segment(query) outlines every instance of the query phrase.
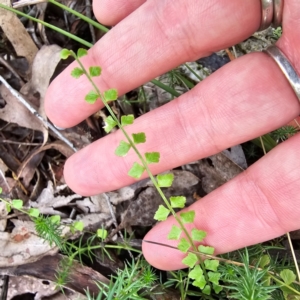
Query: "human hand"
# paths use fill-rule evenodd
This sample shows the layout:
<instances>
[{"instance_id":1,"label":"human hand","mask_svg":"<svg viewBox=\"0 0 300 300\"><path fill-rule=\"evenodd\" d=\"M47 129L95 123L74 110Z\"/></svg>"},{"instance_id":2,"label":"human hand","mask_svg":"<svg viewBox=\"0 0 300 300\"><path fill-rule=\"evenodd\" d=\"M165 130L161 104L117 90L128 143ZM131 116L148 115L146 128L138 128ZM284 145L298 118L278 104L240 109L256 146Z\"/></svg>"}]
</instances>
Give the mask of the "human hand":
<instances>
[{"instance_id":1,"label":"human hand","mask_svg":"<svg viewBox=\"0 0 300 300\"><path fill-rule=\"evenodd\" d=\"M252 53L231 62L200 83L192 90L173 101L137 119L128 132L147 132L147 143L138 146L141 152L159 151L161 155L160 164L150 166L153 173L158 173L216 153L269 132L287 123L300 113L299 101L290 85L272 58L264 53ZM244 40L259 28L261 15L261 0L255 0L218 0L199 1L195 0L154 0L150 1L140 0L94 0L94 12L100 22L112 25L120 22L96 44L82 60L85 65L100 65L104 73L95 80L101 91L114 87L123 94L185 62L194 60ZM281 144L240 175L191 206L197 217L194 226L208 233L205 243L214 247L217 254L227 252L276 237L300 227L300 162L298 153L300 138L296 136ZM80 195L91 195L116 189L134 182L127 174L136 157L134 153L130 153L124 158L115 157L114 150L123 136L118 130L70 157L65 166L65 178L69 186ZM77 124L102 107L101 102L91 105L82 100L90 88L90 83L83 76L74 82L69 73L74 67L73 63L51 83L46 98L46 111L51 121L57 126L67 128ZM283 23L284 32L277 45L286 55L300 75L300 15L299 0L285 0ZM144 242L143 251L146 259L153 265L161 269L177 269L183 267L181 262L184 253ZM169 230L176 221L171 217L166 221L158 224L145 236L146 240L174 245L167 237Z\"/></svg>"}]
</instances>

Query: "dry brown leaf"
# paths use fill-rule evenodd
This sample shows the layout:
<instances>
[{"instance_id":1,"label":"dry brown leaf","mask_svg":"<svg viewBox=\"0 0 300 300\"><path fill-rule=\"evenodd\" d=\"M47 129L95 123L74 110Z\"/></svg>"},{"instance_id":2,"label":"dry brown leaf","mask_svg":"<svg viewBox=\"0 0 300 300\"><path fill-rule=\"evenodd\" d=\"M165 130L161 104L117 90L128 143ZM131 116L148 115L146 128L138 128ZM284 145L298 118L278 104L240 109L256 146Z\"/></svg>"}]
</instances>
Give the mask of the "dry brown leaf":
<instances>
[{"instance_id":1,"label":"dry brown leaf","mask_svg":"<svg viewBox=\"0 0 300 300\"><path fill-rule=\"evenodd\" d=\"M24 221L13 219L10 221L13 222L15 226L11 233L5 232L0 232L0 267L16 266L36 261L42 257L46 255L52 255L57 253L58 249L54 245L50 246L48 242L45 242L45 240L37 236L34 227L34 223L29 221Z\"/></svg>"},{"instance_id":2,"label":"dry brown leaf","mask_svg":"<svg viewBox=\"0 0 300 300\"><path fill-rule=\"evenodd\" d=\"M46 188L42 191L40 195L36 201L29 201L29 204L31 207L38 208L41 214L52 215L59 215L62 217L68 217L68 215L54 208L58 208L66 206L72 201L75 199L81 198L81 196L76 194L65 196L55 195L56 192L53 187L53 183L49 180Z\"/></svg>"},{"instance_id":3,"label":"dry brown leaf","mask_svg":"<svg viewBox=\"0 0 300 300\"><path fill-rule=\"evenodd\" d=\"M104 194L100 194L79 200L76 201L76 204L83 212L88 213L96 213L98 212L110 214L110 209L107 202L107 198L105 197L108 197L109 201L115 205L116 201L116 199L120 199L121 198L119 192L119 191L115 192L109 192ZM124 198L123 196L122 201L124 201L128 200L132 198Z\"/></svg>"},{"instance_id":4,"label":"dry brown leaf","mask_svg":"<svg viewBox=\"0 0 300 300\"><path fill-rule=\"evenodd\" d=\"M174 96L173 96L168 92L155 85L151 82L145 84L144 87L146 98L147 98L149 102L149 106L150 110L153 110L169 102L174 99ZM168 86L172 85L171 79L168 73L163 75L157 78L159 81ZM187 91L187 89L178 83L177 82L173 88L179 93L182 94Z\"/></svg>"},{"instance_id":5,"label":"dry brown leaf","mask_svg":"<svg viewBox=\"0 0 300 300\"><path fill-rule=\"evenodd\" d=\"M56 45L52 45L48 46L44 46L39 50L34 59L32 67L32 77L29 83L28 83L21 89L21 93L27 96L34 95L37 91L40 96L40 102L38 112L44 119L48 119L47 118L44 107L44 98L52 76L60 60L60 54L61 48ZM44 145L47 141L48 137L48 130L43 126L39 128L43 131L44 139Z\"/></svg>"},{"instance_id":6,"label":"dry brown leaf","mask_svg":"<svg viewBox=\"0 0 300 300\"><path fill-rule=\"evenodd\" d=\"M43 158L45 153L44 152L40 152L33 156L32 155L32 159L27 163L22 172L22 175L19 177L22 177L22 182L25 188L28 188L33 177L37 170L37 167L41 162ZM21 166L22 168L22 165Z\"/></svg>"},{"instance_id":7,"label":"dry brown leaf","mask_svg":"<svg viewBox=\"0 0 300 300\"><path fill-rule=\"evenodd\" d=\"M83 215L84 216L79 215L77 219L83 222L85 231L95 231L100 228L107 228L111 226L113 222L112 217L111 219L111 214L103 213L89 213L91 214Z\"/></svg>"},{"instance_id":8,"label":"dry brown leaf","mask_svg":"<svg viewBox=\"0 0 300 300\"><path fill-rule=\"evenodd\" d=\"M96 271L91 268L84 266L81 263L74 260L72 264L71 272L65 286L64 293L67 297L65 298L55 298L49 297L45 298L48 299L81 300L86 299L81 295L86 293L83 291L88 288L91 294L98 294L99 290L96 284L96 282L108 284L110 280L104 276L100 273ZM57 270L65 258L66 257L59 254L56 254L51 256L49 255L42 258L38 261L32 263L26 264L21 265L16 267L10 267L0 268L0 275L18 276L22 276L26 275L32 277L38 278L45 281L54 282L56 281ZM75 291L80 293L79 296ZM17 299L23 299L22 297Z\"/></svg>"},{"instance_id":9,"label":"dry brown leaf","mask_svg":"<svg viewBox=\"0 0 300 300\"><path fill-rule=\"evenodd\" d=\"M115 206L125 201L127 201L133 199L136 192L137 187L136 189L135 185L129 185L131 186L124 187L114 192L107 193L109 196L110 202Z\"/></svg>"},{"instance_id":10,"label":"dry brown leaf","mask_svg":"<svg viewBox=\"0 0 300 300\"><path fill-rule=\"evenodd\" d=\"M146 226L152 225L156 222L153 217L159 205L163 204L163 202L153 185L150 179L146 179L115 191L76 201L77 207L85 213L103 213L110 217L108 206L107 207L105 197L107 197L112 204L117 207L117 216L121 215L122 224L124 227L137 225ZM174 181L171 188L170 188L165 191L166 197L169 197L173 195L181 195L187 197L187 203L190 204L194 202L193 194L196 192L200 182L199 178L192 174L191 172L179 170L173 170L170 172L174 174ZM84 217L90 216L90 214Z\"/></svg>"},{"instance_id":11,"label":"dry brown leaf","mask_svg":"<svg viewBox=\"0 0 300 300\"><path fill-rule=\"evenodd\" d=\"M50 80L60 59L60 47L55 45L43 46L42 48L37 54L34 60L32 70L32 77L31 81L24 85L21 90L21 93L26 96L28 104L33 108L38 111L39 115L46 119L46 115L44 109L44 99L46 91L49 85ZM20 126L39 131L42 131L44 138L44 143L46 143L48 138L48 130L37 117L33 114L14 96L2 85L0 88L0 93L2 97L6 102L6 104L0 111L0 118L4 121L18 124ZM35 103L34 96L37 92L40 96L39 103Z\"/></svg>"},{"instance_id":12,"label":"dry brown leaf","mask_svg":"<svg viewBox=\"0 0 300 300\"><path fill-rule=\"evenodd\" d=\"M22 104L16 99L4 85L0 85L0 93L2 97L6 102L6 106L0 109L0 119L1 119L9 123L15 123L22 127L23 127L39 131L44 127L41 121L35 116Z\"/></svg>"},{"instance_id":13,"label":"dry brown leaf","mask_svg":"<svg viewBox=\"0 0 300 300\"><path fill-rule=\"evenodd\" d=\"M196 200L201 198L208 194L233 178L239 174L245 169L247 168L247 162L242 147L238 145L214 155L188 164L183 166L184 169L190 171L201 179L201 188L194 196Z\"/></svg>"},{"instance_id":14,"label":"dry brown leaf","mask_svg":"<svg viewBox=\"0 0 300 300\"><path fill-rule=\"evenodd\" d=\"M38 15L38 19L41 21L45 21L45 14L48 6L48 2L46 0L45 2L41 2L36 4L37 11ZM39 23L37 23L37 28L40 36L44 45L48 45L50 44L47 37L46 32L46 28L43 24Z\"/></svg>"},{"instance_id":15,"label":"dry brown leaf","mask_svg":"<svg viewBox=\"0 0 300 300\"><path fill-rule=\"evenodd\" d=\"M11 276L9 280L8 290L7 295L7 300L12 299L17 296L22 297L22 295L27 293L35 294L34 300L38 300L42 299L45 297L49 297L53 295L58 293L58 291L55 287L57 286L53 282L35 278L30 276ZM23 296L25 299L25 295Z\"/></svg>"},{"instance_id":16,"label":"dry brown leaf","mask_svg":"<svg viewBox=\"0 0 300 300\"><path fill-rule=\"evenodd\" d=\"M34 93L38 91L42 100L45 95L51 79L56 68L61 59L60 56L61 47L57 45L51 45L49 46L43 46L38 52L34 60L32 68L32 78L30 82L30 90Z\"/></svg>"},{"instance_id":17,"label":"dry brown leaf","mask_svg":"<svg viewBox=\"0 0 300 300\"><path fill-rule=\"evenodd\" d=\"M9 39L15 50L18 56L26 57L30 67L36 54L38 50L36 46L20 20L15 13L0 8L0 26L8 39ZM11 6L11 0L0 0L0 3L7 6Z\"/></svg>"},{"instance_id":18,"label":"dry brown leaf","mask_svg":"<svg viewBox=\"0 0 300 300\"><path fill-rule=\"evenodd\" d=\"M241 145L236 145L226 150L222 151L223 154L239 167L243 170L247 169L248 166L244 151Z\"/></svg>"},{"instance_id":19,"label":"dry brown leaf","mask_svg":"<svg viewBox=\"0 0 300 300\"><path fill-rule=\"evenodd\" d=\"M91 133L86 127L83 123L79 124L79 125L60 131L64 137L72 143L77 150L79 150L90 144L93 140Z\"/></svg>"},{"instance_id":20,"label":"dry brown leaf","mask_svg":"<svg viewBox=\"0 0 300 300\"><path fill-rule=\"evenodd\" d=\"M224 152L224 151L217 154L185 166L186 169L189 170L201 178L201 183L204 194L200 196L203 196L211 192L230 180L239 174L242 173L243 169L240 165L244 167L248 165L247 164L244 155L238 149L238 147L233 147L228 151Z\"/></svg>"},{"instance_id":21,"label":"dry brown leaf","mask_svg":"<svg viewBox=\"0 0 300 300\"><path fill-rule=\"evenodd\" d=\"M49 149L54 149L58 151L68 158L69 157L75 152L69 147L69 146L62 142L58 140L58 141L46 145L32 151L29 156L25 159L21 165L18 170L18 178L23 177L25 173L24 172L26 169L27 164L38 154ZM27 180L28 182L28 177Z\"/></svg>"}]
</instances>

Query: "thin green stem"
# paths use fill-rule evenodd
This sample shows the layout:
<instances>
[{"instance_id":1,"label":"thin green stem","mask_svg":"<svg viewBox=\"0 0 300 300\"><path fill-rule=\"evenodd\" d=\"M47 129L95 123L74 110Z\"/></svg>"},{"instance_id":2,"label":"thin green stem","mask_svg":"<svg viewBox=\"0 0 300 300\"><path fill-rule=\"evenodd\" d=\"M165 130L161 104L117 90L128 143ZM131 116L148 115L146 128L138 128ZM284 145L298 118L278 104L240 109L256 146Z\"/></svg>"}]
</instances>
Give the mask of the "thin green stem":
<instances>
[{"instance_id":1,"label":"thin green stem","mask_svg":"<svg viewBox=\"0 0 300 300\"><path fill-rule=\"evenodd\" d=\"M92 248L95 249L106 248L121 249L128 250L132 250L138 253L142 253L142 251L132 247L126 244L111 245L109 244L100 244L102 245L97 245L96 248ZM74 251L78 251L78 249L82 249L81 246L77 246L72 243L67 243L70 248L74 249ZM85 247L85 250L90 249L91 249L90 245L89 247ZM96 246L91 246L94 247Z\"/></svg>"},{"instance_id":2,"label":"thin green stem","mask_svg":"<svg viewBox=\"0 0 300 300\"><path fill-rule=\"evenodd\" d=\"M188 239L190 244L195 252L197 252L197 248L193 242L191 237L180 218L179 218L167 199L160 187L157 181L150 170L148 165L144 158L137 148L135 144L125 130L122 124L121 124L111 108L108 104L104 96L100 91L94 82L84 66L73 51L70 51L72 55L78 63L87 78L100 98L114 120L117 124L120 129L130 145L137 155L139 159L156 189L167 207L170 211L178 223ZM205 270L199 251L197 257L205 272Z\"/></svg>"},{"instance_id":3,"label":"thin green stem","mask_svg":"<svg viewBox=\"0 0 300 300\"><path fill-rule=\"evenodd\" d=\"M278 283L279 283L283 286L295 293L295 294L300 295L300 292L293 288L289 285L288 285L284 282L278 279L274 276L270 274L269 275L272 279Z\"/></svg>"},{"instance_id":4,"label":"thin green stem","mask_svg":"<svg viewBox=\"0 0 300 300\"><path fill-rule=\"evenodd\" d=\"M0 3L0 8L2 8L15 13L19 15L27 18L33 21L41 24L68 37L68 38L72 39L85 46L90 49L93 45L93 44L70 33L60 28L43 21L26 14L20 11ZM179 97L181 95L177 91L159 81L159 80L154 79L150 81L155 85L168 92L175 97ZM80 17L89 23L103 31L107 32L109 29L98 23L88 18L81 14L76 12L77 13L76 15ZM65 7L61 4L60 4L54 0L48 0L51 2L56 5L60 7ZM73 10L68 8L68 12L69 11L73 13Z\"/></svg>"},{"instance_id":5,"label":"thin green stem","mask_svg":"<svg viewBox=\"0 0 300 300\"><path fill-rule=\"evenodd\" d=\"M121 245L106 245L104 246L105 248L120 249L128 250L139 253L140 255L142 252L142 251L132 247L126 245L122 246L124 245L119 246Z\"/></svg>"},{"instance_id":6,"label":"thin green stem","mask_svg":"<svg viewBox=\"0 0 300 300\"><path fill-rule=\"evenodd\" d=\"M125 130L123 126L119 121L105 99L105 98L100 91L93 81L83 65L80 61L80 60L76 58L77 61L80 65L91 84L96 91L103 102L105 106L114 120L115 121L125 137L132 148L136 153L138 157L145 169L147 173L166 205L178 222L183 228L182 228L185 232L188 235L187 231L183 225L181 221L177 216L175 212L169 203L163 192L159 186L156 179L155 178L152 174L144 158L137 148L135 144Z\"/></svg>"},{"instance_id":7,"label":"thin green stem","mask_svg":"<svg viewBox=\"0 0 300 300\"><path fill-rule=\"evenodd\" d=\"M190 277L187 276L187 280L185 286L184 296L186 297L188 290L190 282Z\"/></svg>"},{"instance_id":8,"label":"thin green stem","mask_svg":"<svg viewBox=\"0 0 300 300\"><path fill-rule=\"evenodd\" d=\"M261 137L264 145L265 151L268 152L277 146L277 144L275 140L269 135L271 134L267 134ZM254 139L251 141L256 145L262 148L262 144L260 139L258 138Z\"/></svg>"},{"instance_id":9,"label":"thin green stem","mask_svg":"<svg viewBox=\"0 0 300 300\"><path fill-rule=\"evenodd\" d=\"M24 210L21 208L15 208L13 205L13 204L6 200L2 198L0 198L0 202L1 201L8 205L12 208L17 210L25 214L30 216L31 217L28 213L28 212Z\"/></svg>"},{"instance_id":10,"label":"thin green stem","mask_svg":"<svg viewBox=\"0 0 300 300\"><path fill-rule=\"evenodd\" d=\"M174 89L169 86L164 84L160 81L156 79L154 79L150 81L155 85L159 87L167 92L169 92L172 96L177 97L179 97L181 94Z\"/></svg>"},{"instance_id":11,"label":"thin green stem","mask_svg":"<svg viewBox=\"0 0 300 300\"><path fill-rule=\"evenodd\" d=\"M184 65L199 81L202 81L203 79L189 66L186 62Z\"/></svg>"},{"instance_id":12,"label":"thin green stem","mask_svg":"<svg viewBox=\"0 0 300 300\"><path fill-rule=\"evenodd\" d=\"M11 7L4 5L0 3L0 8L5 9L27 18L33 21L41 24L64 35L78 42L87 47L92 47L92 44L66 31L48 23L33 17Z\"/></svg>"},{"instance_id":13,"label":"thin green stem","mask_svg":"<svg viewBox=\"0 0 300 300\"><path fill-rule=\"evenodd\" d=\"M178 82L179 81L187 90L190 90L195 87L195 84L193 83L186 77L182 74L178 72L175 72L174 76Z\"/></svg>"},{"instance_id":14,"label":"thin green stem","mask_svg":"<svg viewBox=\"0 0 300 300\"><path fill-rule=\"evenodd\" d=\"M70 38L76 41L89 48L90 48L94 45L93 44L88 42L87 41L76 36L60 28L43 21L26 14L20 11L0 3L0 8L2 8L27 18L33 21L41 24ZM72 13L77 16L96 27L105 32L109 32L109 29L102 25L69 8L59 3L54 0L50 0L48 1ZM159 81L159 80L154 79L150 81L155 85L161 88L175 97L179 97L181 95L177 91Z\"/></svg>"},{"instance_id":15,"label":"thin green stem","mask_svg":"<svg viewBox=\"0 0 300 300\"><path fill-rule=\"evenodd\" d=\"M88 23L92 25L96 28L106 33L110 30L109 29L101 24L78 12L54 0L47 0L51 3L63 9L64 10L69 12L83 20Z\"/></svg>"}]
</instances>

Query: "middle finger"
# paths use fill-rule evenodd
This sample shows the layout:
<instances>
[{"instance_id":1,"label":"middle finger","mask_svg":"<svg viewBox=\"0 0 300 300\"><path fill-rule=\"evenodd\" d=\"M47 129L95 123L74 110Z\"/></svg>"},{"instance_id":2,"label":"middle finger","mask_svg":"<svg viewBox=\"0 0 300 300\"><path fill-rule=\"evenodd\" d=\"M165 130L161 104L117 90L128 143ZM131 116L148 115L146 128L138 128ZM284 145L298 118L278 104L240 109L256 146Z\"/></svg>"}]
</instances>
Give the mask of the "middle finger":
<instances>
[{"instance_id":1,"label":"middle finger","mask_svg":"<svg viewBox=\"0 0 300 300\"><path fill-rule=\"evenodd\" d=\"M194 60L211 52L216 51L237 43L247 37L259 27L261 13L260 0L243 0L241 5L241 0L208 0L204 1L192 0L159 0L155 1L148 1L116 26L98 42L95 46L90 49L88 56L81 59L86 66L97 65L101 66L103 71L101 76L94 79L101 91L111 88L116 88L121 95L187 61ZM94 106L85 102L84 98L91 88L90 84L84 76L76 80L69 75L75 64L71 64L66 70L53 81L48 90L45 101L45 108L48 116L53 123L59 127L67 128L77 124L102 107L102 103L98 101Z\"/></svg>"}]
</instances>

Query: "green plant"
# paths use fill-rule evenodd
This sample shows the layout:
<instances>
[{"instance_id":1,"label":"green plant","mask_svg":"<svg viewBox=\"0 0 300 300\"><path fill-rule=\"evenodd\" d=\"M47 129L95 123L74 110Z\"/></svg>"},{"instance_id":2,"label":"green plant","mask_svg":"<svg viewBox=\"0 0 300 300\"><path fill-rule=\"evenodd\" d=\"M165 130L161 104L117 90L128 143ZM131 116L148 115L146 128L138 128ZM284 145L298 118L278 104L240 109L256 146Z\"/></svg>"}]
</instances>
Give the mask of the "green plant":
<instances>
[{"instance_id":1,"label":"green plant","mask_svg":"<svg viewBox=\"0 0 300 300\"><path fill-rule=\"evenodd\" d=\"M228 277L226 281L233 285L227 285L226 288L235 291L230 294L230 298L234 299L245 300L264 300L271 299L271 293L278 287L268 285L268 268L260 269L259 268L260 261L257 262L254 268L250 268L248 251L246 250L244 254L242 254L243 267L238 267L234 265L231 266L231 273Z\"/></svg>"},{"instance_id":2,"label":"green plant","mask_svg":"<svg viewBox=\"0 0 300 300\"><path fill-rule=\"evenodd\" d=\"M77 243L72 241L68 241L68 237L63 235L63 229L68 226L61 224L60 216L55 215L50 217L40 215L39 209L33 208L28 209L23 207L23 201L19 199L15 199L11 200L0 197L0 200L6 204L6 209L9 213L13 209L17 210L29 216L34 223L37 234L51 245L59 248L61 252L65 254L66 256L60 263L56 276L57 287L61 288L67 283L73 261L78 258L82 263L83 255L88 257L92 262L94 256L93 251L99 249L109 257L108 248L123 249L139 253L142 251L132 248L129 244L105 245L103 242L107 235L107 231L101 227L94 233L90 233L86 232L89 236L84 243L84 232L81 236ZM83 223L80 221L74 221L69 227L70 232L83 231ZM2 193L2 189L0 187L0 194Z\"/></svg>"},{"instance_id":3,"label":"green plant","mask_svg":"<svg viewBox=\"0 0 300 300\"><path fill-rule=\"evenodd\" d=\"M222 260L223 264L220 265L219 272L222 274L221 281L227 296L230 299L277 299L297 299L300 295L299 291L300 287L300 283L295 281L296 279L296 274L291 270L295 268L290 260L275 258L268 254L268 251L282 250L282 247L274 246L270 246L258 244L249 248L247 248L222 255Z\"/></svg>"},{"instance_id":4,"label":"green plant","mask_svg":"<svg viewBox=\"0 0 300 300\"><path fill-rule=\"evenodd\" d=\"M190 268L189 276L193 285L198 287L208 296L213 288L217 293L222 289L219 285L218 280L221 276L217 271L218 261L206 259L204 262L200 254L213 254L214 250L212 247L201 245L197 247L196 243L202 242L206 236L206 232L193 228L189 232L184 224L193 223L195 218L195 211L187 211L177 214L174 209L179 208L184 208L186 200L184 196L174 196L167 199L161 188L171 186L174 178L172 173L154 176L150 171L149 164L158 163L161 155L157 152L152 152L141 154L138 149L137 145L146 142L146 134L143 132L134 133L130 136L124 128L134 123L134 115L121 116L121 122L116 116L108 103L117 100L118 95L116 90L112 89L102 92L98 88L92 78L102 75L100 66L90 66L87 70L79 58L88 54L85 49L79 49L76 55L72 50L63 49L61 53L61 58L65 59L72 56L79 65L72 70L71 75L76 79L84 75L88 79L93 89L85 96L85 100L92 105L100 98L110 115L106 118L104 129L108 134L117 125L122 132L126 141L121 140L115 151L116 156L125 156L132 148L137 156L140 162L134 162L131 168L128 172L128 175L138 180L146 170L152 182L166 206L160 205L154 217L158 221L165 221L171 213L178 223L178 226L173 225L168 237L171 240L178 240L178 249L187 255L181 262ZM187 252L192 248L194 252Z\"/></svg>"},{"instance_id":5,"label":"green plant","mask_svg":"<svg viewBox=\"0 0 300 300\"><path fill-rule=\"evenodd\" d=\"M116 275L112 276L109 284L97 283L100 293L96 296L91 295L87 289L86 293L88 300L98 300L102 299L113 300L144 300L149 295L159 294L160 292L154 290L158 287L158 278L151 266L144 261L139 259L137 262L126 263L124 270L118 270Z\"/></svg>"},{"instance_id":6,"label":"green plant","mask_svg":"<svg viewBox=\"0 0 300 300\"><path fill-rule=\"evenodd\" d=\"M282 33L282 27L279 26L279 27L273 29L272 37L276 40L277 40L281 37Z\"/></svg>"},{"instance_id":7,"label":"green plant","mask_svg":"<svg viewBox=\"0 0 300 300\"><path fill-rule=\"evenodd\" d=\"M184 208L186 199L182 196L173 196L168 199L165 196L161 188L171 186L174 179L172 173L153 176L150 170L149 164L159 162L160 156L159 152L154 152L141 154L138 149L138 144L146 142L146 134L143 132L134 133L130 136L124 128L134 123L134 119L133 115L122 116L120 122L113 112L108 102L113 101L117 99L117 92L114 88L101 93L93 81L93 77L100 76L102 69L98 66L90 66L88 71L80 61L81 56L87 55L87 51L83 49L78 50L77 55L72 51L64 49L61 54L62 58L66 58L71 55L78 63L78 67L74 68L71 74L75 79L85 75L90 82L93 89L86 95L85 100L93 105L99 98L111 115L105 121L104 130L108 133L117 125L125 137L125 141L121 140L115 152L116 156L125 156L133 148L140 162L134 162L132 168L129 170L128 175L138 180L146 170L154 185L164 202L166 206L160 205L153 219L160 221L164 221L171 213L179 224L173 225L167 239L174 240L178 240L177 250L187 254L181 262L190 268L187 273L186 280L177 279L180 287L182 298L186 296L189 283L201 290L201 296L210 295L213 289L216 294L220 293L223 287L219 283L222 275L218 270L220 260L210 257L214 251L213 247L202 245L196 246L196 243L202 242L206 236L206 232L193 228L189 232L184 224L194 223L195 211L186 211L177 214L174 209L179 208ZM243 256L243 269L234 267L233 273L235 279L227 279L227 281L234 285L227 287L236 291L231 294L231 298L254 299L269 299L271 293L277 286L264 286L264 279L268 272L267 268L261 270L250 268L248 252ZM200 256L207 255L205 260Z\"/></svg>"},{"instance_id":8,"label":"green plant","mask_svg":"<svg viewBox=\"0 0 300 300\"><path fill-rule=\"evenodd\" d=\"M193 228L189 233L184 224L193 223L195 212L189 211L177 215L173 209L185 207L185 199L181 196L174 196L167 200L160 188L171 186L173 179L171 174L158 175L154 178L149 169L149 164L159 162L160 154L156 152L142 154L138 151L137 144L146 142L146 133L140 132L129 136L124 128L132 124L135 118L131 115L122 116L121 121L114 115L108 103L117 99L117 91L113 89L101 93L93 82L92 77L100 76L102 69L98 66L91 66L87 71L80 61L80 57L86 54L86 50L80 49L77 53L67 50L62 51L62 57L73 56L80 66L73 70L72 76L76 78L86 75L94 90L86 95L85 100L92 104L97 100L101 99L111 115L105 120L105 130L108 134L115 126L119 126L125 137L125 141L121 141L115 152L117 156L125 156L131 148L135 151L140 161L135 163L129 171L129 175L137 179L146 171L165 202L165 206L161 206L155 215L155 219L159 221L165 220L169 214L173 214L179 224L173 226L168 238L178 240L178 249L187 254L183 261L190 269L186 271L171 272L174 278L168 281L179 287L182 300L188 295L200 295L205 299L213 299L209 296L213 291L220 294L222 287L226 287L229 292L228 298L239 299L267 299L277 286L265 286L270 278L277 282L283 291L278 294L287 296L292 295L299 295L294 287L295 276L288 270L279 274L271 274L269 268L258 269L258 261L255 269L250 266L248 252L243 257L243 265L237 266L232 261L229 266L226 261L227 270L219 268L220 259L211 256L214 248L202 245L197 246L206 236L206 232ZM63 286L67 281L70 268L74 259L82 260L83 254L93 259L93 250L99 248L109 255L105 250L108 246L103 244L103 240L107 234L104 229L99 229L96 234L91 234L87 241L83 243L83 235L79 240L78 244L69 242L62 238L60 221L55 218L44 218L36 211L24 211L19 200L13 200L11 204L7 204L7 210L12 207L30 215L35 223L37 232L51 244L55 243L68 257L62 263L58 271L57 280L59 286ZM132 272L139 269L133 265L128 265L124 271L119 271L113 282L108 285L97 283L102 292L96 298L100 299L105 296L109 299L143 299L138 286L132 279L141 283L143 278L152 281L152 273L148 271L147 275L136 278ZM171 86L175 81L180 82L188 88L192 88L193 84L178 72L170 72L171 85L168 86L156 80L152 81L175 97L181 95ZM274 147L277 143L267 134L262 140L268 151ZM83 225L79 221L71 226L71 231L83 231ZM196 287L200 288L200 292L189 291L190 283ZM85 41L76 39L87 47L92 45ZM55 0L49 0L55 4L61 6ZM100 241L100 245L95 245L96 240ZM75 38L69 34L69 38ZM44 21L44 26L48 26ZM206 257L205 261L201 257ZM92 297L88 292L88 297Z\"/></svg>"},{"instance_id":9,"label":"green plant","mask_svg":"<svg viewBox=\"0 0 300 300\"><path fill-rule=\"evenodd\" d=\"M35 226L36 231L39 236L44 238L45 240L49 242L50 245L54 244L62 250L63 250L64 246L62 235L62 227L60 223L60 218L59 216L45 217L39 215L33 219Z\"/></svg>"},{"instance_id":10,"label":"green plant","mask_svg":"<svg viewBox=\"0 0 300 300\"><path fill-rule=\"evenodd\" d=\"M189 287L190 279L187 272L183 270L179 270L177 271L173 271L169 272L171 276L164 284L165 287L168 287L173 286L180 291L180 298L182 299L186 299L187 295L191 295L191 293L189 293Z\"/></svg>"},{"instance_id":11,"label":"green plant","mask_svg":"<svg viewBox=\"0 0 300 300\"><path fill-rule=\"evenodd\" d=\"M298 133L299 131L299 129L298 129L293 126L284 126L276 130L271 133L272 136L277 142L286 140L292 136Z\"/></svg>"}]
</instances>

